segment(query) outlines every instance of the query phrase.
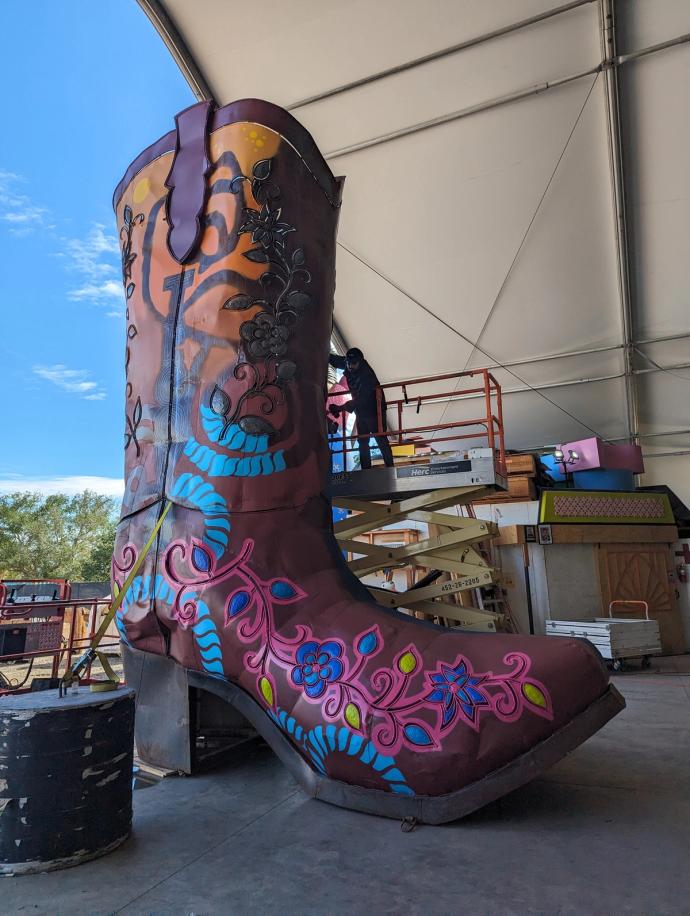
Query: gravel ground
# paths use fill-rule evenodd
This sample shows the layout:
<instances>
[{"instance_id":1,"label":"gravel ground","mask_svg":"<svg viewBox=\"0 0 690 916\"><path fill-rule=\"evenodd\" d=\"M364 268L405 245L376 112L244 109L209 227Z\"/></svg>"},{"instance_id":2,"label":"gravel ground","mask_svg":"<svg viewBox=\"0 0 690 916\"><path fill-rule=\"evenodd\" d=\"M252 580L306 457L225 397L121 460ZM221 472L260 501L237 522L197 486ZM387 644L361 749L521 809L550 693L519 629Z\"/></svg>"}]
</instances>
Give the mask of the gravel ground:
<instances>
[{"instance_id":1,"label":"gravel ground","mask_svg":"<svg viewBox=\"0 0 690 916\"><path fill-rule=\"evenodd\" d=\"M26 679L25 688L29 688L33 677L50 677L52 668L52 658L46 657L40 657L34 660L30 676L26 678L29 670L29 663L24 661L12 662L0 662L0 672L12 687L17 687ZM116 674L123 678L123 666L119 654L113 655L109 653L108 657ZM98 664L94 668L94 677L98 678L104 676ZM62 675L65 669L65 664L64 660L60 663L59 674Z\"/></svg>"}]
</instances>

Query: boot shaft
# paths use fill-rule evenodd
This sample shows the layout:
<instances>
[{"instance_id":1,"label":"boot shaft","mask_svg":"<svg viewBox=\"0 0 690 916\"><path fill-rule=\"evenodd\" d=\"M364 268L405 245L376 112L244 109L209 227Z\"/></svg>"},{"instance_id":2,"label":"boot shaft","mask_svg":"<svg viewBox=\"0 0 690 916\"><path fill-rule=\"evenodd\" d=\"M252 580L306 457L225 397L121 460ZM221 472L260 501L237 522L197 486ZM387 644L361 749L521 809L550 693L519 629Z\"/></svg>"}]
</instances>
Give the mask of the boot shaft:
<instances>
[{"instance_id":1,"label":"boot shaft","mask_svg":"<svg viewBox=\"0 0 690 916\"><path fill-rule=\"evenodd\" d=\"M264 102L246 99L212 113L204 102L177 116L177 128L145 151L129 168L114 195L127 308L126 370L125 491L122 515L129 515L166 496L181 505L198 506L198 492L191 502L187 481L201 473L234 512L299 505L324 490L328 466L324 403L335 277L335 239L342 181L334 178L310 136L286 111Z\"/></svg>"}]
</instances>

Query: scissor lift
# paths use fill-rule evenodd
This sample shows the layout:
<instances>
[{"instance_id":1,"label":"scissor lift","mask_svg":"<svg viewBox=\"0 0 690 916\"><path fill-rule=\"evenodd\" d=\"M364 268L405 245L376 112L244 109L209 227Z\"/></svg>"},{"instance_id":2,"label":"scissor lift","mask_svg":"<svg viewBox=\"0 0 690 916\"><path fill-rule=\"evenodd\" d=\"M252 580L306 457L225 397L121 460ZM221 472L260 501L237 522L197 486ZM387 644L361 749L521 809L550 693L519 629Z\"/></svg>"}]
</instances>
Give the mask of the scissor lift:
<instances>
[{"instance_id":1,"label":"scissor lift","mask_svg":"<svg viewBox=\"0 0 690 916\"><path fill-rule=\"evenodd\" d=\"M379 603L470 629L493 630L503 622L503 615L445 600L468 590L497 585L497 571L488 563L479 545L499 533L496 525L461 513L475 500L507 488L500 386L488 370L481 369L383 385L378 392L378 435L385 429L382 406L385 396L388 412L395 411L398 426L386 432L393 447L414 444L416 449L451 445L452 455L437 454L395 460L394 468L377 467L367 470L340 470L331 476L330 493L335 507L349 513L334 525L336 537L350 556L349 567L360 579L380 569L410 565L427 573L421 582L401 593L371 586L370 591ZM417 418L425 405L449 404L472 397L481 397L486 411L480 416L433 423L405 425L412 410ZM389 525L425 523L434 533L424 539L392 548L373 543L374 533ZM348 456L357 449L357 436L349 436L345 429L331 437L331 449L339 468L348 466ZM453 391L438 391L439 384L455 380ZM457 506L456 515L439 511ZM355 539L366 534L373 535L365 541Z\"/></svg>"}]
</instances>

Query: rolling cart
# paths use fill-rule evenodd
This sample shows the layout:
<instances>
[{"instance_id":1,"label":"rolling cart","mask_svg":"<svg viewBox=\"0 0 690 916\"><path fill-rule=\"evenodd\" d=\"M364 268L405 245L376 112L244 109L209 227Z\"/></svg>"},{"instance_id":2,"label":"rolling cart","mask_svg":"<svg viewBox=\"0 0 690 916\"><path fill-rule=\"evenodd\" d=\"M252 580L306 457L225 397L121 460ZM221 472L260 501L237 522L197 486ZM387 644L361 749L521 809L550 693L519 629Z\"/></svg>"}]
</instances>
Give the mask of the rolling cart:
<instances>
[{"instance_id":1,"label":"rolling cart","mask_svg":"<svg viewBox=\"0 0 690 916\"><path fill-rule=\"evenodd\" d=\"M546 635L564 637L576 637L588 639L615 671L623 670L628 660L634 658L640 658L642 668L648 668L651 662L651 656L661 654L659 626L658 622L649 618L649 610L647 602L630 600L613 600L609 606L609 616L584 621L546 620ZM638 606L644 610L644 619L613 616L614 606Z\"/></svg>"}]
</instances>

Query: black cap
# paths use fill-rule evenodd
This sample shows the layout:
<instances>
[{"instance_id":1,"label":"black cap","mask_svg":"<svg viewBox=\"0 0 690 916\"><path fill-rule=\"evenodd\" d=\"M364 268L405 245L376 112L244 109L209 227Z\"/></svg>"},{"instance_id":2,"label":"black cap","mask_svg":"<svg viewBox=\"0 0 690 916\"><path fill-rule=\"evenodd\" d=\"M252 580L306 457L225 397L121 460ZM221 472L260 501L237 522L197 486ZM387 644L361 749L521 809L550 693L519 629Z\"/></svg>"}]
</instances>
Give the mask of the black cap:
<instances>
[{"instance_id":1,"label":"black cap","mask_svg":"<svg viewBox=\"0 0 690 916\"><path fill-rule=\"evenodd\" d=\"M365 358L362 352L359 348L350 348L346 354L346 359L352 361L361 361Z\"/></svg>"}]
</instances>

